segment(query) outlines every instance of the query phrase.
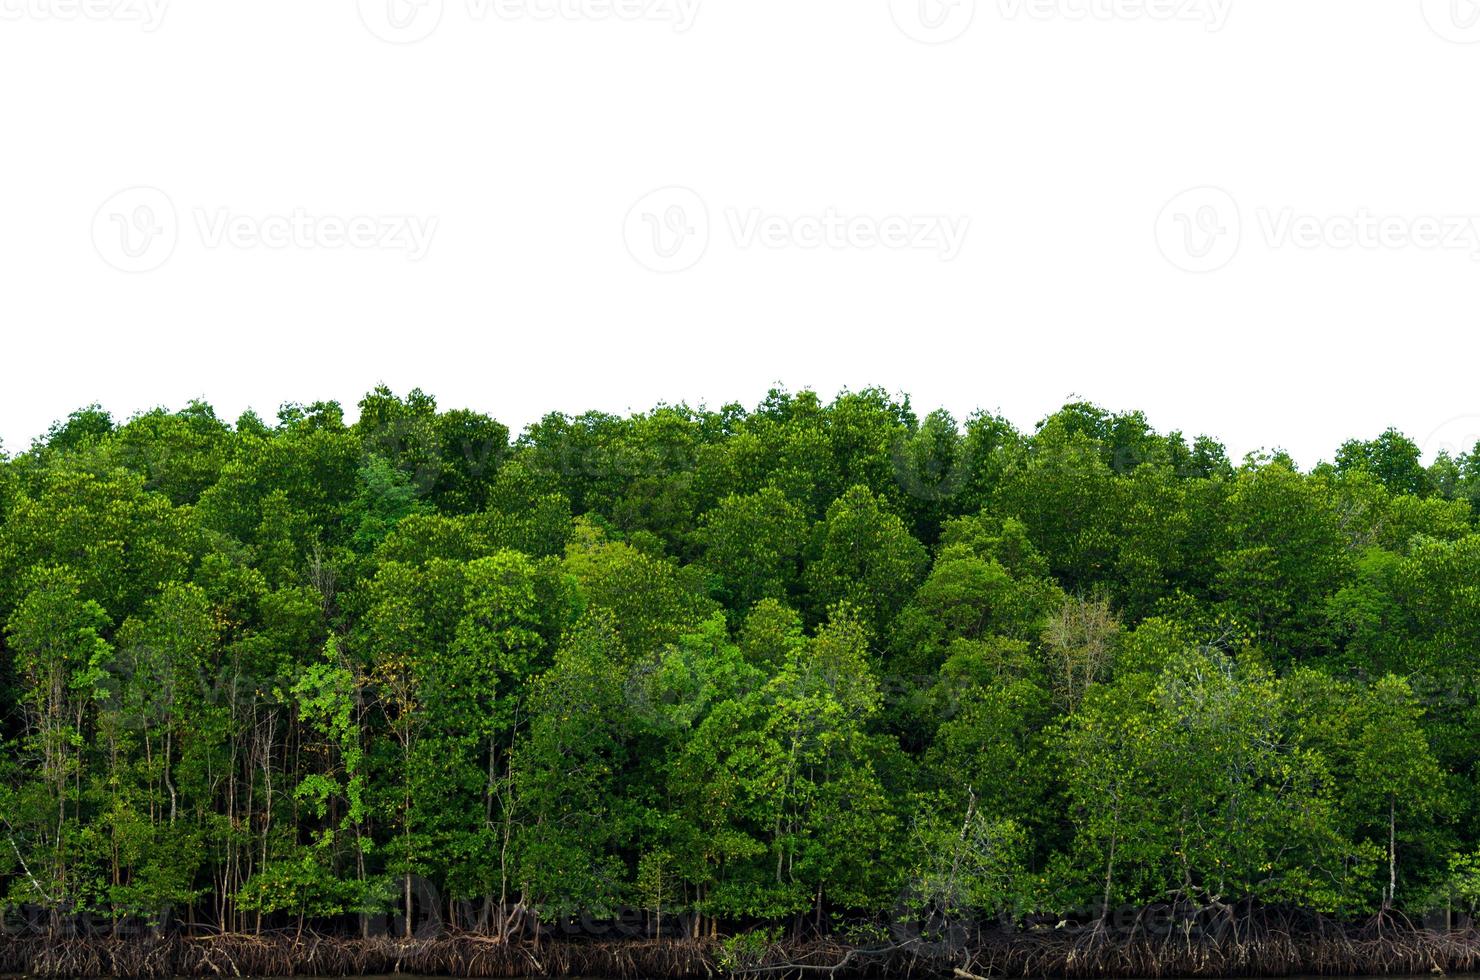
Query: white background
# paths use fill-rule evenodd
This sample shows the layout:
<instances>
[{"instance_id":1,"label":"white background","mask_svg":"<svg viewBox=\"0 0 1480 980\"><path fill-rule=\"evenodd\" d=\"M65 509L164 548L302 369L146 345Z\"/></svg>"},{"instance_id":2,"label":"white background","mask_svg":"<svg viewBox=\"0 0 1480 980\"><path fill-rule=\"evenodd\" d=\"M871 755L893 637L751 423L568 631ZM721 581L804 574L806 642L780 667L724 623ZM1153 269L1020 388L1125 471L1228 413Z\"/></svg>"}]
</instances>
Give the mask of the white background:
<instances>
[{"instance_id":1,"label":"white background","mask_svg":"<svg viewBox=\"0 0 1480 980\"><path fill-rule=\"evenodd\" d=\"M1204 0L699 0L690 25L675 22L679 0L502 0L502 5L400 0L175 0L152 12L143 0L0 0L0 437L13 453L70 410L97 400L118 415L204 396L229 420L250 404L269 418L283 400L356 399L378 381L491 413L516 430L548 410L643 409L660 400L754 404L774 382L822 391L876 384L912 394L917 410L994 408L1026 427L1073 395L1148 413L1154 425L1220 436L1234 455L1278 444L1309 466L1347 439L1396 425L1430 448L1471 442L1480 428L1476 364L1480 187L1480 11L1467 0L1231 0L1224 24ZM830 208L867 232L892 218L969 220L960 254L811 237ZM390 228L406 216L436 224L429 251L335 244L334 225L359 217ZM646 251L653 229L691 233L669 261ZM319 222L307 238L273 238L294 214ZM736 232L755 219L775 217L770 245ZM612 2L654 4L608 17ZM210 234L223 217L237 222L233 236ZM128 229L138 260L120 252Z\"/></svg>"}]
</instances>

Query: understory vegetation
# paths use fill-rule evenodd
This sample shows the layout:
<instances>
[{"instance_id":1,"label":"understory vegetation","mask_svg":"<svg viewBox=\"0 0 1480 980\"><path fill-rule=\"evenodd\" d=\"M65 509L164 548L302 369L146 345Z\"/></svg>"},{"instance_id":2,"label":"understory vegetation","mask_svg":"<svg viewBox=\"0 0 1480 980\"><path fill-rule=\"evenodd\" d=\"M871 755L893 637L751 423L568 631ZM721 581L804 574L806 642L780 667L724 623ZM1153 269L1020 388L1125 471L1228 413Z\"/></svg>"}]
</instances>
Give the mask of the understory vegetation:
<instances>
[{"instance_id":1,"label":"understory vegetation","mask_svg":"<svg viewBox=\"0 0 1480 980\"><path fill-rule=\"evenodd\" d=\"M995 414L918 416L908 400L872 388L834 398L775 390L759 406L546 417L516 437L494 419L379 388L364 397L353 425L336 403L285 406L271 424L251 412L228 424L202 403L116 421L97 406L77 412L0 465L0 888L8 920L60 935L85 915L105 937L134 922L188 936L411 936L430 919L461 936L528 939L570 921L624 923L630 940L711 939L720 967L763 961L778 942L882 945L966 922L971 934L1099 927L1158 908L1164 921L1462 922L1480 901L1480 686L1480 452L1430 461L1396 431L1348 443L1308 472L1278 452L1232 462L1216 440L1155 432L1144 417L1072 403L1025 433Z\"/></svg>"}]
</instances>

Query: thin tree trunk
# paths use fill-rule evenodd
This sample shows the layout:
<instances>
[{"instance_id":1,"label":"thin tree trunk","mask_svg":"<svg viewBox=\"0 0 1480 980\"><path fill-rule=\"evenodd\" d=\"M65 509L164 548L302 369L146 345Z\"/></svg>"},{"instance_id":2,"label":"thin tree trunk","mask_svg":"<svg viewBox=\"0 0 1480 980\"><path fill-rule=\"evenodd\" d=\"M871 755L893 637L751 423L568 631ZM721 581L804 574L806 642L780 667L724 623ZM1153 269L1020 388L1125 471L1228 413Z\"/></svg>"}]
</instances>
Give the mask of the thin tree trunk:
<instances>
[{"instance_id":1,"label":"thin tree trunk","mask_svg":"<svg viewBox=\"0 0 1480 980\"><path fill-rule=\"evenodd\" d=\"M412 876L409 871L404 874L404 907L405 915L404 934L405 938L410 939L413 933L412 922L413 901L412 890Z\"/></svg>"},{"instance_id":2,"label":"thin tree trunk","mask_svg":"<svg viewBox=\"0 0 1480 980\"><path fill-rule=\"evenodd\" d=\"M1396 877L1395 804L1395 794L1390 793L1389 822L1389 879L1387 899L1385 907L1390 907L1395 899Z\"/></svg>"}]
</instances>

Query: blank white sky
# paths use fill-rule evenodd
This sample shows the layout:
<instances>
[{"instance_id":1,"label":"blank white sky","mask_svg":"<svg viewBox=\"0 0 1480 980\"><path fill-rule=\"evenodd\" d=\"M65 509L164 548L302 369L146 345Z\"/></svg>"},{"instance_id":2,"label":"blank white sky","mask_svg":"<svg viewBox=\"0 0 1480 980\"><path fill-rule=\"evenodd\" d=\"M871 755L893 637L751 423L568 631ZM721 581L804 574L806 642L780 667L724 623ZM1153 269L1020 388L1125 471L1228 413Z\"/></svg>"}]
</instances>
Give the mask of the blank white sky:
<instances>
[{"instance_id":1,"label":"blank white sky","mask_svg":"<svg viewBox=\"0 0 1480 980\"><path fill-rule=\"evenodd\" d=\"M548 410L649 408L657 400L755 403L773 382L823 391L874 384L911 393L918 408L997 409L1025 427L1073 395L1148 413L1154 425L1220 436L1234 454L1278 443L1308 466L1350 437L1396 425L1430 447L1473 440L1480 427L1475 361L1480 290L1477 163L1480 15L1467 0L961 0L627 0L446 0L435 30L416 44L386 43L431 30L408 1L0 0L0 438L14 452L68 411L96 399L118 415L204 396L230 419L250 404L269 417L281 401L338 398L349 406L378 381L491 413L516 429ZM931 245L937 216L970 223L953 259L938 248L860 247L894 228ZM707 248L643 253L703 227L694 200L709 212ZM391 247L331 246L355 217ZM177 221L172 251L153 252L169 233L157 196L114 196L139 185L158 190ZM433 230L425 256L414 260L403 216ZM633 2L636 20L598 15Z\"/></svg>"}]
</instances>

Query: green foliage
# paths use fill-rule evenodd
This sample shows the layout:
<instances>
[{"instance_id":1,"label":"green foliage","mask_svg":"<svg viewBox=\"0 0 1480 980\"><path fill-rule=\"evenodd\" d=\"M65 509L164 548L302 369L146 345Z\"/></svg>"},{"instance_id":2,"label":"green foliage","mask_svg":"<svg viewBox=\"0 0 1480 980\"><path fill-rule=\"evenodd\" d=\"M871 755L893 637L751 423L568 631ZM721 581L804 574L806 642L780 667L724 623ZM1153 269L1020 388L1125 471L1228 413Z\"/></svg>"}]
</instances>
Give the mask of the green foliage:
<instances>
[{"instance_id":1,"label":"green foliage","mask_svg":"<svg viewBox=\"0 0 1480 980\"><path fill-rule=\"evenodd\" d=\"M881 632L909 599L929 560L924 549L897 517L865 486L855 484L829 507L825 518L814 530L805 577L815 618L821 620L835 603L845 602L859 609L872 629Z\"/></svg>"},{"instance_id":2,"label":"green foliage","mask_svg":"<svg viewBox=\"0 0 1480 980\"><path fill-rule=\"evenodd\" d=\"M587 910L601 915L616 909L623 869L613 847L620 839L622 816L616 797L617 777L625 761L624 737L628 724L622 671L623 648L610 616L597 611L580 622L532 693L533 722L516 756L516 786L521 806L530 820L519 842L519 883L534 902L560 916Z\"/></svg>"},{"instance_id":3,"label":"green foliage","mask_svg":"<svg viewBox=\"0 0 1480 980\"><path fill-rule=\"evenodd\" d=\"M1361 470L1371 473L1389 491L1395 494L1423 496L1429 492L1429 481L1421 460L1421 451L1416 444L1396 430L1390 429L1372 441L1350 440L1337 451L1335 462L1338 469L1343 472Z\"/></svg>"},{"instance_id":4,"label":"green foliage","mask_svg":"<svg viewBox=\"0 0 1480 980\"><path fill-rule=\"evenodd\" d=\"M1480 736L1480 532L1480 451L1423 463L1413 442L1394 432L1348 444L1309 473L1281 455L1232 465L1215 439L1154 431L1145 416L1072 403L1026 433L996 414L918 416L908 399L872 387L836 396L774 390L755 408L664 405L634 415L548 415L516 437L491 418L381 387L365 396L351 425L337 402L290 405L228 425L202 402L119 421L93 405L0 466L0 905L38 909L59 932L74 911L231 931L370 928L374 916L475 908L479 927L503 937L569 913L600 917L636 906L652 934L722 935L721 958L736 971L762 962L780 937L843 928L876 934L898 915L951 924L1166 902L1209 913L1269 906L1357 919L1378 911L1474 910L1480 902L1480 802L1472 747Z\"/></svg>"},{"instance_id":5,"label":"green foliage","mask_svg":"<svg viewBox=\"0 0 1480 980\"><path fill-rule=\"evenodd\" d=\"M742 972L755 969L764 963L767 955L778 949L782 936L781 928L772 927L748 930L727 938L721 944L718 957L719 967L729 973Z\"/></svg>"},{"instance_id":6,"label":"green foliage","mask_svg":"<svg viewBox=\"0 0 1480 980\"><path fill-rule=\"evenodd\" d=\"M912 856L907 911L918 917L939 921L966 920L979 916L1012 921L1030 907L1032 897L1027 868L1028 843L1024 832L1013 820L991 819L972 796L960 817L953 819L956 809L944 793L914 800L916 816L909 840Z\"/></svg>"},{"instance_id":7,"label":"green foliage","mask_svg":"<svg viewBox=\"0 0 1480 980\"><path fill-rule=\"evenodd\" d=\"M720 577L724 596L735 609L744 611L761 599L787 600L796 592L802 554L809 526L804 514L779 489L767 488L753 495L727 497L702 517L698 540L703 547L703 562Z\"/></svg>"}]
</instances>

